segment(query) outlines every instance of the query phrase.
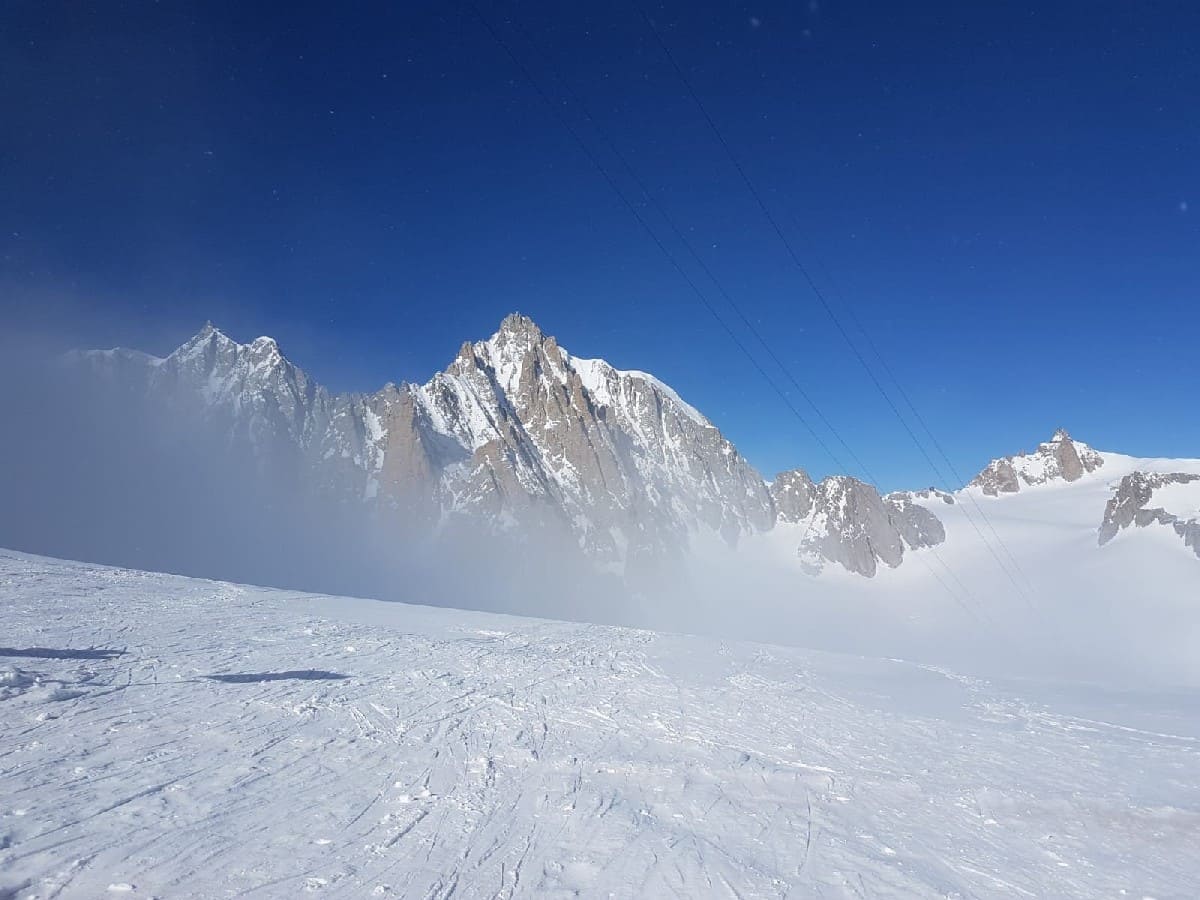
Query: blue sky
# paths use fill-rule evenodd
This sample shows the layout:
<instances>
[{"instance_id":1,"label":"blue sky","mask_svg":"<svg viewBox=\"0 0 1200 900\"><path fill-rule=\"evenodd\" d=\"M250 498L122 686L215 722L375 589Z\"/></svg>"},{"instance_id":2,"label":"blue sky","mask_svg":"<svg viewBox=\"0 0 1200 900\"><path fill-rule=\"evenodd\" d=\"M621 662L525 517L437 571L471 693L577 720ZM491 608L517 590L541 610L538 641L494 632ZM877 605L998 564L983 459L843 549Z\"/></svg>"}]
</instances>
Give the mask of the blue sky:
<instances>
[{"instance_id":1,"label":"blue sky","mask_svg":"<svg viewBox=\"0 0 1200 900\"><path fill-rule=\"evenodd\" d=\"M556 104L552 112L467 3L295 4L286 16L240 3L87 4L16 1L0 36L0 193L0 301L11 326L69 342L168 351L210 318L241 340L272 333L292 358L334 389L370 390L389 380L422 380L448 363L462 339L486 337L509 310L527 312L574 353L656 373L713 419L766 474L801 464L820 474L836 468L636 222L560 121L564 117L632 198L639 192L610 149L616 146L798 382L885 488L938 481L799 274L639 14L645 8L789 240L873 365L878 363L849 317L857 318L962 474L1044 438L1059 424L1099 447L1147 455L1199 455L1200 320L1200 7L1184 3L610 3L479 3L478 9ZM646 217L758 361L783 387L791 386L658 218Z\"/></svg>"}]
</instances>

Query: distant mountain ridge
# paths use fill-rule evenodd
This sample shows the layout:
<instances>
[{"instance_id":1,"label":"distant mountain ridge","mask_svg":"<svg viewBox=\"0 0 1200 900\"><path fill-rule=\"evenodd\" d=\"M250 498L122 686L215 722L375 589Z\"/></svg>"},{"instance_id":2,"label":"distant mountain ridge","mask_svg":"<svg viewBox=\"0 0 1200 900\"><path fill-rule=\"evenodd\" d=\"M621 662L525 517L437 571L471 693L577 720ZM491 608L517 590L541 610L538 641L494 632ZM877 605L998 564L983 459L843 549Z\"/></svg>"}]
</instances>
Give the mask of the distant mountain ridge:
<instances>
[{"instance_id":1,"label":"distant mountain ridge","mask_svg":"<svg viewBox=\"0 0 1200 900\"><path fill-rule=\"evenodd\" d=\"M371 515L403 519L407 527L431 533L466 528L519 535L526 532L558 535L603 570L625 575L664 557L682 557L698 535L714 535L728 545L781 528L794 537L793 549L806 572L819 573L829 562L866 578L903 562L906 552L938 546L947 536L936 510L956 497L934 489L880 495L875 487L845 475L814 482L801 468L782 473L769 484L708 419L655 376L571 355L527 317L514 312L486 340L463 343L449 365L423 384L389 384L371 394L333 394L285 357L274 340L264 336L242 345L209 324L164 359L129 350L85 351L72 356L88 377L168 406L195 409L264 467L294 473L300 488ZM1102 467L1104 457L1060 430L1033 453L995 459L967 486L991 498L1058 481L1071 482Z\"/></svg>"},{"instance_id":2,"label":"distant mountain ridge","mask_svg":"<svg viewBox=\"0 0 1200 900\"><path fill-rule=\"evenodd\" d=\"M207 415L227 420L231 431L272 464L283 452L297 459L309 484L327 494L405 513L437 529L465 516L494 529L567 529L590 559L619 569L640 556L683 552L690 532L705 529L735 543L739 535L772 527L774 515L769 493L760 476L711 423L658 380L642 372L617 370L603 361L572 357L525 316L513 313L488 340L464 343L450 365L423 385L391 384L372 394L332 394L287 360L270 337L240 345L210 325L162 360L122 350L82 353L89 366L137 383L165 403L197 398Z\"/></svg>"},{"instance_id":3,"label":"distant mountain ridge","mask_svg":"<svg viewBox=\"0 0 1200 900\"><path fill-rule=\"evenodd\" d=\"M967 486L993 498L1056 483L1071 484L1093 474L1103 475L1114 463L1122 467L1109 482L1110 496L1096 530L1098 543L1102 548L1125 529L1164 526L1173 532L1200 558L1200 460L1139 460L1117 454L1099 452L1086 444L1072 439L1066 430L1060 428L1034 451L992 460ZM1183 471L1171 471L1176 466Z\"/></svg>"}]
</instances>

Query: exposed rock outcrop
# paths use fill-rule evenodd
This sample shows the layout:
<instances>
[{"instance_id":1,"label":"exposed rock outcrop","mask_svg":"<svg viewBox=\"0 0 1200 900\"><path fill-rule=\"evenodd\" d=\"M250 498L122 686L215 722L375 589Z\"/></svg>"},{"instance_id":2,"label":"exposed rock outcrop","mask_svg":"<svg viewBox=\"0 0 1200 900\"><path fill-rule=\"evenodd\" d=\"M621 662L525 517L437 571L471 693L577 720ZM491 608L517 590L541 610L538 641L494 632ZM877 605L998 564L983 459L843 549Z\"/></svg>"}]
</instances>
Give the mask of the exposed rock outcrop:
<instances>
[{"instance_id":1,"label":"exposed rock outcrop","mask_svg":"<svg viewBox=\"0 0 1200 900\"><path fill-rule=\"evenodd\" d=\"M826 562L834 562L855 573L869 577L875 576L879 562L894 568L901 563L905 550L936 545L945 539L944 526L933 514L902 493L881 497L874 487L848 476L830 476L815 484L803 470L793 470L777 476L771 487L780 522L805 525L798 552L807 571L819 572Z\"/></svg>"},{"instance_id":2,"label":"exposed rock outcrop","mask_svg":"<svg viewBox=\"0 0 1200 900\"><path fill-rule=\"evenodd\" d=\"M1194 510L1200 503L1200 475L1184 473L1154 473L1138 471L1122 478L1106 506L1102 522L1098 530L1098 543L1102 546L1108 543L1122 530L1129 527L1146 527L1155 524L1171 528L1183 541L1185 546L1193 550L1200 558L1200 517L1183 515L1170 511L1163 506L1151 507L1157 492L1169 486L1198 484L1193 494L1195 500L1189 507Z\"/></svg>"},{"instance_id":3,"label":"exposed rock outcrop","mask_svg":"<svg viewBox=\"0 0 1200 900\"><path fill-rule=\"evenodd\" d=\"M1059 429L1049 441L1043 443L1032 453L1025 453L993 460L967 486L980 488L985 495L994 496L1006 493L1017 493L1023 486L1035 486L1058 480L1072 482L1101 467L1104 461L1102 456L1086 444L1072 440L1066 429Z\"/></svg>"},{"instance_id":4,"label":"exposed rock outcrop","mask_svg":"<svg viewBox=\"0 0 1200 900\"><path fill-rule=\"evenodd\" d=\"M904 542L909 548L915 548L936 546L944 541L946 536L944 526L934 513L913 501L907 494L902 492L889 494L884 497L884 501L890 508L890 517ZM944 502L953 503L953 499L948 495L942 495Z\"/></svg>"},{"instance_id":5,"label":"exposed rock outcrop","mask_svg":"<svg viewBox=\"0 0 1200 900\"><path fill-rule=\"evenodd\" d=\"M771 486L771 495L774 501L779 521L789 523L805 522L813 510L816 493L816 485L804 469L795 469L777 475Z\"/></svg>"},{"instance_id":6,"label":"exposed rock outcrop","mask_svg":"<svg viewBox=\"0 0 1200 900\"><path fill-rule=\"evenodd\" d=\"M932 486L921 490L892 492L886 497L897 499L903 499L912 500L917 499L932 500L936 499L947 505L954 505L956 500L953 494L948 492L937 489Z\"/></svg>"}]
</instances>

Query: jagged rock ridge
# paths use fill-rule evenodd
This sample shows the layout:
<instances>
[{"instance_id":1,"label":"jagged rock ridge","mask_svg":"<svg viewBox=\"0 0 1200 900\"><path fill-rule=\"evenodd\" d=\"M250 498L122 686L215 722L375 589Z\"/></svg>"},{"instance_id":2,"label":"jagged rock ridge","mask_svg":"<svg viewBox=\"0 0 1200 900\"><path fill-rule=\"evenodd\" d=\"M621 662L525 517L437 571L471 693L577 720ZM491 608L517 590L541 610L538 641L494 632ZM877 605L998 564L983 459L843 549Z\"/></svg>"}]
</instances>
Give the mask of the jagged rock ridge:
<instances>
[{"instance_id":1,"label":"jagged rock ridge","mask_svg":"<svg viewBox=\"0 0 1200 900\"><path fill-rule=\"evenodd\" d=\"M838 563L850 571L869 577L875 576L879 562L893 568L901 564L905 550L934 546L945 540L945 528L934 514L914 502L911 495L905 492L881 496L874 487L848 476L830 476L816 484L802 468L777 475L771 489L780 522L803 525L804 531L797 551L806 570L818 573L827 561Z\"/></svg>"},{"instance_id":2,"label":"jagged rock ridge","mask_svg":"<svg viewBox=\"0 0 1200 900\"><path fill-rule=\"evenodd\" d=\"M934 489L880 495L875 488L847 476L831 476L816 484L802 469L783 473L769 486L713 424L654 376L571 355L526 316L512 314L488 340L464 343L450 365L423 384L388 384L372 394L333 394L288 360L268 336L241 345L209 324L164 359L129 350L91 351L75 355L87 378L211 420L231 444L246 448L263 467L293 477L301 488L371 515L399 519L419 534L466 526L519 534L541 531L565 536L589 558L616 572L686 550L697 532L715 533L730 543L783 524L804 526L797 551L807 571L818 572L829 562L866 577L903 562L905 550L932 547L945 540L945 527L928 505L956 503L954 495ZM1061 430L1034 452L994 460L970 484L996 496L1057 480L1072 482L1103 465L1103 456ZM1198 544L1196 522L1165 509L1145 509L1155 484L1128 480L1116 494L1101 529L1101 544L1127 524L1169 524L1192 548Z\"/></svg>"},{"instance_id":3,"label":"jagged rock ridge","mask_svg":"<svg viewBox=\"0 0 1200 900\"><path fill-rule=\"evenodd\" d=\"M568 536L588 558L616 572L685 550L696 532L716 533L729 543L774 528L777 521L807 524L798 554L812 573L830 561L869 578L879 565L899 566L906 549L934 546L946 538L942 523L916 500L954 501L951 495L934 490L881 495L872 487L849 477L832 476L815 485L802 470L781 474L770 487L716 427L666 385L646 372L618 370L602 360L574 357L524 315L511 314L488 340L464 343L450 365L423 384L389 384L373 394L332 394L287 359L270 337L240 345L210 324L164 359L126 350L91 351L78 356L93 376L145 394L156 403L198 411L266 467L293 472L303 488L346 505L361 504L373 515L399 518L417 533L477 526L518 535L540 531Z\"/></svg>"},{"instance_id":4,"label":"jagged rock ridge","mask_svg":"<svg viewBox=\"0 0 1200 900\"><path fill-rule=\"evenodd\" d=\"M1049 441L1043 443L1032 453L1022 453L992 460L967 486L980 488L985 495L994 496L1005 493L1017 493L1023 486L1036 486L1059 480L1072 482L1102 466L1105 461L1099 453L1084 443L1072 440L1066 429L1058 429Z\"/></svg>"},{"instance_id":5,"label":"jagged rock ridge","mask_svg":"<svg viewBox=\"0 0 1200 900\"><path fill-rule=\"evenodd\" d=\"M1162 506L1150 507L1156 494L1171 486L1195 485L1196 489L1191 491L1192 500L1190 507L1193 511L1200 506L1200 475L1184 473L1154 473L1137 471L1122 478L1106 506L1103 519L1098 532L1098 543L1102 546L1109 542L1122 530L1129 527L1145 527L1157 524L1171 528L1196 555L1200 558L1200 516L1185 517Z\"/></svg>"},{"instance_id":6,"label":"jagged rock ridge","mask_svg":"<svg viewBox=\"0 0 1200 900\"><path fill-rule=\"evenodd\" d=\"M401 511L407 521L442 529L462 519L503 530L545 529L570 533L587 556L620 569L632 560L683 551L691 533L705 528L729 540L774 526L774 506L763 479L712 424L665 385L643 372L617 370L603 361L572 357L525 316L513 313L488 340L464 344L451 364L423 385L388 385L372 395L332 394L287 360L270 337L239 345L210 324L163 360L131 351L93 351L81 356L93 370L130 382L164 404L194 403L273 467L284 457L302 473L305 485L346 502L363 502L376 511Z\"/></svg>"}]
</instances>

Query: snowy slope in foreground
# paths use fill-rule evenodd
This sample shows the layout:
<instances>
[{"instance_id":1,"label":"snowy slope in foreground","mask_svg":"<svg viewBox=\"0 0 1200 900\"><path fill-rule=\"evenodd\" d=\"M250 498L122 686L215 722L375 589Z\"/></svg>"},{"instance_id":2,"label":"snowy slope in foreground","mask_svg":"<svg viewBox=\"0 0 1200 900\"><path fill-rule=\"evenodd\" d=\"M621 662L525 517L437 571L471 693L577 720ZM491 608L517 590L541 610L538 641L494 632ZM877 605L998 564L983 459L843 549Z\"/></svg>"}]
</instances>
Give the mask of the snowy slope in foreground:
<instances>
[{"instance_id":1,"label":"snowy slope in foreground","mask_svg":"<svg viewBox=\"0 0 1200 900\"><path fill-rule=\"evenodd\" d=\"M1195 896L1199 893L1200 711L1190 696L1068 693L1028 684L1016 690L919 666L754 645L291 593L0 553L0 607L4 624L0 682L0 897L94 897L121 891L144 897L330 897L691 896Z\"/></svg>"}]
</instances>

